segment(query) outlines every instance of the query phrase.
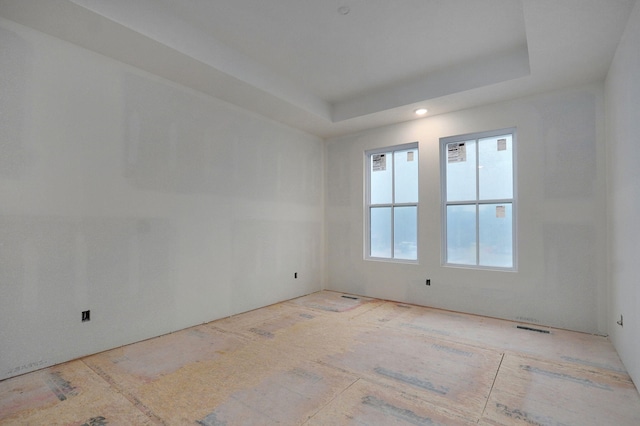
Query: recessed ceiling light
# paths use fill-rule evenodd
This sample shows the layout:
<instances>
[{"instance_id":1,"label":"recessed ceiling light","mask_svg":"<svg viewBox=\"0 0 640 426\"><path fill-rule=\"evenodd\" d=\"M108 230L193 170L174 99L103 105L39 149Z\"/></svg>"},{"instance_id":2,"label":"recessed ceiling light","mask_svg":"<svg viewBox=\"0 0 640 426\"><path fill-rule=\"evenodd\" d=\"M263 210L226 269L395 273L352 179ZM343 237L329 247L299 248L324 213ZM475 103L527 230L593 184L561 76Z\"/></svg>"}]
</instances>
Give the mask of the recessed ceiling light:
<instances>
[{"instance_id":1,"label":"recessed ceiling light","mask_svg":"<svg viewBox=\"0 0 640 426\"><path fill-rule=\"evenodd\" d=\"M423 115L427 113L429 111L425 108L420 108L415 110L415 114L419 115Z\"/></svg>"}]
</instances>

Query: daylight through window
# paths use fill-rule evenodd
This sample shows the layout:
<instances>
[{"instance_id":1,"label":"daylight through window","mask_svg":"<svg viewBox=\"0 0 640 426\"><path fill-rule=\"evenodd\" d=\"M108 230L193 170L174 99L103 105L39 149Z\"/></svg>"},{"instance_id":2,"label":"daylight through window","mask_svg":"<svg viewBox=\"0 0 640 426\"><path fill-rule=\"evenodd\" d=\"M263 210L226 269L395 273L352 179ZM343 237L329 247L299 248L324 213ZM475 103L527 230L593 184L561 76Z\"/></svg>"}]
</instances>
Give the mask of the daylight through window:
<instances>
[{"instance_id":1,"label":"daylight through window","mask_svg":"<svg viewBox=\"0 0 640 426\"><path fill-rule=\"evenodd\" d=\"M408 261L417 261L418 175L418 144L414 143L385 149L366 152L367 168L367 185L366 218L367 236L365 257L369 258L388 259Z\"/></svg>"},{"instance_id":2,"label":"daylight through window","mask_svg":"<svg viewBox=\"0 0 640 426\"><path fill-rule=\"evenodd\" d=\"M514 270L516 265L515 256L515 202L514 167L515 129L503 130L441 139L441 158L443 210L443 255L445 264L452 265L506 269Z\"/></svg>"}]
</instances>

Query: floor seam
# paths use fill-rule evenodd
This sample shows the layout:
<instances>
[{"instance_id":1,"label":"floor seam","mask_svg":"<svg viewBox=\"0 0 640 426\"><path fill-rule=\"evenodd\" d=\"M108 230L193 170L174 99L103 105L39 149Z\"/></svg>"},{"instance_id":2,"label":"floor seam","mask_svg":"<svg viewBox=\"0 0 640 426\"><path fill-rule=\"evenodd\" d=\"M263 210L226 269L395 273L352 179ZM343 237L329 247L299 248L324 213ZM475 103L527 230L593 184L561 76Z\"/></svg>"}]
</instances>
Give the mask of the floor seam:
<instances>
[{"instance_id":1,"label":"floor seam","mask_svg":"<svg viewBox=\"0 0 640 426\"><path fill-rule=\"evenodd\" d=\"M501 356L499 364L496 370L496 372L493 380L482 411L478 419L477 424L481 421L484 416L492 393L503 361L506 353L502 353Z\"/></svg>"},{"instance_id":2,"label":"floor seam","mask_svg":"<svg viewBox=\"0 0 640 426\"><path fill-rule=\"evenodd\" d=\"M317 410L302 423L302 425L306 424L310 421L319 413L331 404L340 396L347 391L359 381L361 380L361 377L356 376L355 380L347 386L347 387L337 394L326 403Z\"/></svg>"},{"instance_id":3,"label":"floor seam","mask_svg":"<svg viewBox=\"0 0 640 426\"><path fill-rule=\"evenodd\" d=\"M109 387L122 396L137 409L151 420L157 424L167 425L169 424L156 414L134 395L118 385L116 381L107 373L99 367L90 365L84 359L80 360L95 374L107 383Z\"/></svg>"}]
</instances>

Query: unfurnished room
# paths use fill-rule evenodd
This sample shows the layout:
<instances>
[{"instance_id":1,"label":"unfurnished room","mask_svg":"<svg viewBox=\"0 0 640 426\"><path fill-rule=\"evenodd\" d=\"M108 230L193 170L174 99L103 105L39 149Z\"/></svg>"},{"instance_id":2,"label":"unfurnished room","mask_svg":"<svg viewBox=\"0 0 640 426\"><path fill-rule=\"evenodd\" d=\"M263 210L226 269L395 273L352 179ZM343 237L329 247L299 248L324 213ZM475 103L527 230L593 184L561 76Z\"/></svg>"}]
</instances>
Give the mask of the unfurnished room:
<instances>
[{"instance_id":1,"label":"unfurnished room","mask_svg":"<svg viewBox=\"0 0 640 426\"><path fill-rule=\"evenodd\" d=\"M0 0L0 425L8 425L538 425L640 425L640 413L640 105L640 0Z\"/></svg>"}]
</instances>

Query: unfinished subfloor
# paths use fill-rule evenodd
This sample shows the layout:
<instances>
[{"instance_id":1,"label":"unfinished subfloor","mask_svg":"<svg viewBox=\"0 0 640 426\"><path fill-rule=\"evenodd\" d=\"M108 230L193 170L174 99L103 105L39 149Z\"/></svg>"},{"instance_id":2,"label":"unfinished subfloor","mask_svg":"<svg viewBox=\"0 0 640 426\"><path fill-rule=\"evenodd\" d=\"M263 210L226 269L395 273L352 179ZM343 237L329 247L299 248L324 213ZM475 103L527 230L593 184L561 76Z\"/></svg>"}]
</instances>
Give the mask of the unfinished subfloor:
<instances>
[{"instance_id":1,"label":"unfinished subfloor","mask_svg":"<svg viewBox=\"0 0 640 426\"><path fill-rule=\"evenodd\" d=\"M528 325L532 330L517 327L523 324L325 291L116 349L0 382L0 424L33 425L263 425L277 424L294 425L434 425L640 425L640 397L609 341L604 337Z\"/></svg>"}]
</instances>

